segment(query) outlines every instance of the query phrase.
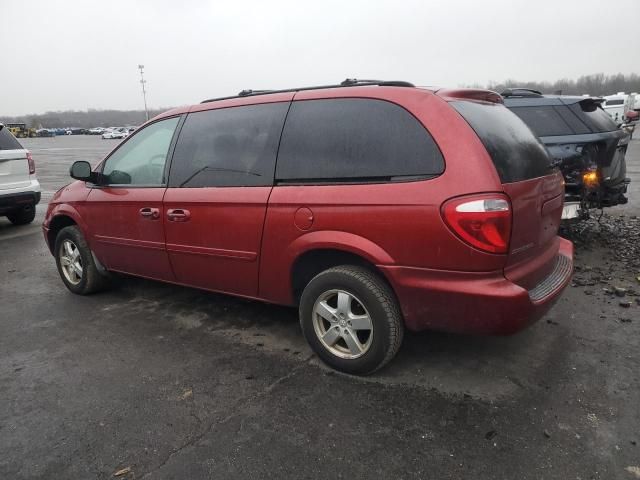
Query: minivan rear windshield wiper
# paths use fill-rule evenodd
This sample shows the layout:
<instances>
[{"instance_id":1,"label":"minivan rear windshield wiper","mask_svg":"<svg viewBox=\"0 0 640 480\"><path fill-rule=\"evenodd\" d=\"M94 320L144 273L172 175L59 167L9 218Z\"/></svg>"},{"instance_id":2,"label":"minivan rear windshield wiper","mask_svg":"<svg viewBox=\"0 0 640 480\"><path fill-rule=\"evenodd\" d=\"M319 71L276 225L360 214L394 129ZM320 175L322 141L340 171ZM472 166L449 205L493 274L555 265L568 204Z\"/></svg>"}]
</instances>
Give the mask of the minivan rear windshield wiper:
<instances>
[{"instance_id":1,"label":"minivan rear windshield wiper","mask_svg":"<svg viewBox=\"0 0 640 480\"><path fill-rule=\"evenodd\" d=\"M196 176L201 173L205 171L219 171L237 173L248 175L259 176L263 176L259 173L251 171L247 171L236 169L217 167L205 166L197 170L179 185L179 187L182 187L188 183Z\"/></svg>"}]
</instances>

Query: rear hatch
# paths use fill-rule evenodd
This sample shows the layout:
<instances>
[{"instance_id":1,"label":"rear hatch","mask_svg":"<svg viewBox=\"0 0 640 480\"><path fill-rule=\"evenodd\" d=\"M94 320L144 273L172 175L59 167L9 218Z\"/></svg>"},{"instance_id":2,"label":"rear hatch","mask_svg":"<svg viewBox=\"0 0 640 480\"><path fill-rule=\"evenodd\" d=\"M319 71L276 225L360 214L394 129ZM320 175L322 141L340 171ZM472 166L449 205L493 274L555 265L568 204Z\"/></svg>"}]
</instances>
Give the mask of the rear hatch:
<instances>
[{"instance_id":1,"label":"rear hatch","mask_svg":"<svg viewBox=\"0 0 640 480\"><path fill-rule=\"evenodd\" d=\"M596 164L600 170L604 185L608 187L615 187L625 182L626 172L625 156L629 139L629 135L619 129L616 124L602 108L602 98L589 98L570 104L564 100L568 107L589 129L594 134L591 143L594 148L591 163Z\"/></svg>"},{"instance_id":2,"label":"rear hatch","mask_svg":"<svg viewBox=\"0 0 640 480\"><path fill-rule=\"evenodd\" d=\"M0 191L24 187L30 185L30 178L28 158L28 153L5 127L0 124Z\"/></svg>"},{"instance_id":3,"label":"rear hatch","mask_svg":"<svg viewBox=\"0 0 640 480\"><path fill-rule=\"evenodd\" d=\"M543 142L562 170L566 180L568 193L581 195L582 175L588 168L598 167L605 186L614 187L625 183L626 171L624 159L628 143L627 134L620 130L601 106L603 99L594 97L568 97L559 97L513 98L506 101L509 109L521 118Z\"/></svg>"},{"instance_id":4,"label":"rear hatch","mask_svg":"<svg viewBox=\"0 0 640 480\"><path fill-rule=\"evenodd\" d=\"M555 265L560 242L557 233L562 213L564 189L562 174L552 166L551 158L543 145L521 119L501 104L485 102L465 101L455 101L450 104L461 114L474 130L486 148L491 157L501 181L503 190L510 198L512 209L512 226L510 244L504 273L508 279L525 288L531 289L551 273Z\"/></svg>"}]
</instances>

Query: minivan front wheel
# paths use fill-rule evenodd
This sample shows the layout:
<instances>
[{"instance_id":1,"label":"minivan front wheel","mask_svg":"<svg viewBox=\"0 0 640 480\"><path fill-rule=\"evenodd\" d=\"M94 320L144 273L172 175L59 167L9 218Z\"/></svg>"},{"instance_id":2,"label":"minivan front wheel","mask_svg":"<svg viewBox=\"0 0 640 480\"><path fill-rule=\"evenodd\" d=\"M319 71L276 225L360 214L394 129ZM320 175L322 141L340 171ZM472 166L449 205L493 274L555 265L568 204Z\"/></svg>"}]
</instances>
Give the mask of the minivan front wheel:
<instances>
[{"instance_id":1,"label":"minivan front wheel","mask_svg":"<svg viewBox=\"0 0 640 480\"><path fill-rule=\"evenodd\" d=\"M403 322L395 296L388 285L377 275L364 268L353 266L342 266L329 269L319 274L310 281L302 294L299 311L301 327L305 337L314 351L325 363L338 370L353 374L370 374L382 367L394 357L400 346L403 335Z\"/></svg>"},{"instance_id":2,"label":"minivan front wheel","mask_svg":"<svg viewBox=\"0 0 640 480\"><path fill-rule=\"evenodd\" d=\"M99 271L95 263L92 253L81 232L77 226L69 226L62 229L56 236L54 250L57 267L61 278L66 286L71 292L82 295L90 294L108 287L109 280L107 276Z\"/></svg>"}]
</instances>

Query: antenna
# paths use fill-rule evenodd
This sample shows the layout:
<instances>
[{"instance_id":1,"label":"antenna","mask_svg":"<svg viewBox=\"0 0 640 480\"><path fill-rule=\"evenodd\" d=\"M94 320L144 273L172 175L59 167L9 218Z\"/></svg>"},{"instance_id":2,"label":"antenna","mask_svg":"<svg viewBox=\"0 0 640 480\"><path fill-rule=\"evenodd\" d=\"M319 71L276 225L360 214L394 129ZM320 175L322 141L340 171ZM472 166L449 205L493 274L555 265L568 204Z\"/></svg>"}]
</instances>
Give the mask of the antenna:
<instances>
[{"instance_id":1,"label":"antenna","mask_svg":"<svg viewBox=\"0 0 640 480\"><path fill-rule=\"evenodd\" d=\"M146 81L144 78L144 65L140 64L139 63L138 68L140 71L140 76L141 78L140 82L142 86L142 90L144 102L145 110L146 121L150 120L149 119L149 115L147 106L146 95L146 89L145 87Z\"/></svg>"}]
</instances>

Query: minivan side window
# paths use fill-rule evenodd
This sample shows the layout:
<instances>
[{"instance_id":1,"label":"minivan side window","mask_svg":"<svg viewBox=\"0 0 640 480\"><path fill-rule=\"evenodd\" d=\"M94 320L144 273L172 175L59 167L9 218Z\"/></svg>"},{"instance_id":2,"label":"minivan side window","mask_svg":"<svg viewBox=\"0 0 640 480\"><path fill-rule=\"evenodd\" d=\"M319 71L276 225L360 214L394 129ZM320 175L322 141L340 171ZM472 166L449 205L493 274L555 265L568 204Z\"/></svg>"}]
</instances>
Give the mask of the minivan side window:
<instances>
[{"instance_id":1,"label":"minivan side window","mask_svg":"<svg viewBox=\"0 0 640 480\"><path fill-rule=\"evenodd\" d=\"M276 180L282 183L385 182L389 181L417 179L438 175L444 171L443 156L430 134L420 122L404 108L390 102L374 99L348 98L293 101L283 131L276 169Z\"/></svg>"},{"instance_id":2,"label":"minivan side window","mask_svg":"<svg viewBox=\"0 0 640 480\"><path fill-rule=\"evenodd\" d=\"M167 155L175 129L179 121L179 117L168 118L149 125L138 131L109 157L105 161L102 173L106 176L106 183L110 185L159 186L165 184L164 174Z\"/></svg>"},{"instance_id":3,"label":"minivan side window","mask_svg":"<svg viewBox=\"0 0 640 480\"><path fill-rule=\"evenodd\" d=\"M191 113L187 117L180 132L173 155L169 183L169 187L199 188L206 187L265 186L272 185L278 146L289 102L274 103L232 107Z\"/></svg>"}]
</instances>

